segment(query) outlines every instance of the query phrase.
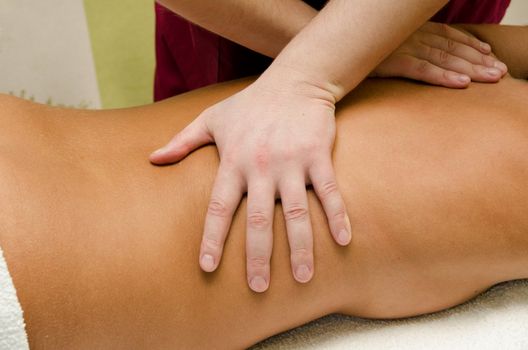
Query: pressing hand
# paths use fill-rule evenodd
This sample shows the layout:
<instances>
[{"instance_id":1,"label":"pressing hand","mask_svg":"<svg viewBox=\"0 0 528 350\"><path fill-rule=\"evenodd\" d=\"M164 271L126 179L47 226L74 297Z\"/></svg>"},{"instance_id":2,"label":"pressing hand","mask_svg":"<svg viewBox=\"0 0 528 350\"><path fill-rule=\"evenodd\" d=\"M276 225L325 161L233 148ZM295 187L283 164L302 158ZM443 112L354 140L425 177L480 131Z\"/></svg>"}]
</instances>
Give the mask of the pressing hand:
<instances>
[{"instance_id":1,"label":"pressing hand","mask_svg":"<svg viewBox=\"0 0 528 350\"><path fill-rule=\"evenodd\" d=\"M474 37L445 24L428 22L413 34L395 51L374 70L371 76L384 77L403 77L451 88L465 88L471 81L492 83L499 81L507 72L507 66L491 55L491 48L489 44L482 42Z\"/></svg>"},{"instance_id":2,"label":"pressing hand","mask_svg":"<svg viewBox=\"0 0 528 350\"><path fill-rule=\"evenodd\" d=\"M220 156L220 162L206 217L199 262L202 269L208 272L214 271L220 262L224 244L234 214L244 193L247 192L247 279L252 291L263 292L268 288L270 281L270 264L273 236L273 216L276 197L281 199L291 253L291 264L293 276L298 282L305 283L312 278L314 271L313 242L306 188L311 183L324 208L333 237L340 245L347 245L351 239L351 226L335 177L331 157L336 132L334 98L328 91L302 81L290 82L291 72L281 74L281 79L267 77L267 72L250 86L233 96L209 108L177 135L164 147L151 155L150 160L156 165L177 162L202 145L215 142Z\"/></svg>"}]
</instances>

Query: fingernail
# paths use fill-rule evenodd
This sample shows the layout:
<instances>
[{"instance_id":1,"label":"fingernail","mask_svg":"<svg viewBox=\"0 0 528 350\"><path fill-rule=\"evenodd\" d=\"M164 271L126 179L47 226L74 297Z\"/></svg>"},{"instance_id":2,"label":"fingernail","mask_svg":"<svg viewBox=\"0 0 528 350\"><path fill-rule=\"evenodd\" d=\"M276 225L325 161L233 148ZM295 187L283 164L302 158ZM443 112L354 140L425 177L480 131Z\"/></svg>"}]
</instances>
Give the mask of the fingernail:
<instances>
[{"instance_id":1,"label":"fingernail","mask_svg":"<svg viewBox=\"0 0 528 350\"><path fill-rule=\"evenodd\" d=\"M200 264L201 266L204 271L208 272L212 272L214 269L215 268L214 259L211 255L207 254L205 254L201 257Z\"/></svg>"},{"instance_id":2,"label":"fingernail","mask_svg":"<svg viewBox=\"0 0 528 350\"><path fill-rule=\"evenodd\" d=\"M151 154L153 155L158 155L164 153L165 149L163 146L162 148L158 149Z\"/></svg>"},{"instance_id":3,"label":"fingernail","mask_svg":"<svg viewBox=\"0 0 528 350\"><path fill-rule=\"evenodd\" d=\"M491 46L489 44L481 42L480 45L482 51L489 52L491 51Z\"/></svg>"},{"instance_id":4,"label":"fingernail","mask_svg":"<svg viewBox=\"0 0 528 350\"><path fill-rule=\"evenodd\" d=\"M349 217L348 214L345 214L345 222L346 228L350 234L352 231L351 222Z\"/></svg>"},{"instance_id":5,"label":"fingernail","mask_svg":"<svg viewBox=\"0 0 528 350\"><path fill-rule=\"evenodd\" d=\"M254 276L250 281L250 286L253 291L258 292L260 293L265 291L267 288L267 283L265 279L263 277L259 276Z\"/></svg>"},{"instance_id":6,"label":"fingernail","mask_svg":"<svg viewBox=\"0 0 528 350\"><path fill-rule=\"evenodd\" d=\"M296 280L299 282L304 283L308 282L311 278L311 272L310 268L306 265L301 265L297 267L295 274Z\"/></svg>"},{"instance_id":7,"label":"fingernail","mask_svg":"<svg viewBox=\"0 0 528 350\"><path fill-rule=\"evenodd\" d=\"M338 239L340 244L342 245L346 245L350 242L351 238L351 236L350 232L345 229L342 229L338 235Z\"/></svg>"},{"instance_id":8,"label":"fingernail","mask_svg":"<svg viewBox=\"0 0 528 350\"><path fill-rule=\"evenodd\" d=\"M495 68L486 68L485 70L488 75L494 77L500 76L501 75L501 71L499 69Z\"/></svg>"},{"instance_id":9,"label":"fingernail","mask_svg":"<svg viewBox=\"0 0 528 350\"><path fill-rule=\"evenodd\" d=\"M508 69L505 63L499 61L495 61L493 65L494 67L498 69L502 72L505 73Z\"/></svg>"},{"instance_id":10,"label":"fingernail","mask_svg":"<svg viewBox=\"0 0 528 350\"><path fill-rule=\"evenodd\" d=\"M470 82L470 77L466 75L458 75L457 78L458 81L462 83L467 84Z\"/></svg>"}]
</instances>

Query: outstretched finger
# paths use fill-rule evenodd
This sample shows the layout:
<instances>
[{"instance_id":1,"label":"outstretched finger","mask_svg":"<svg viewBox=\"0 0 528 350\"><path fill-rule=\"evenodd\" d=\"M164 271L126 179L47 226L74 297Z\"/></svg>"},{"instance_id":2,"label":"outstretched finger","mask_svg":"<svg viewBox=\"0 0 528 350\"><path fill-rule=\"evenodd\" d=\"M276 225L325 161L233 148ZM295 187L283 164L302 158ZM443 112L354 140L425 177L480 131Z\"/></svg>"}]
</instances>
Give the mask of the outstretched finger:
<instances>
[{"instance_id":1,"label":"outstretched finger","mask_svg":"<svg viewBox=\"0 0 528 350\"><path fill-rule=\"evenodd\" d=\"M221 259L224 245L232 220L232 218L240 202L243 192L243 188L242 181L231 171L220 165L213 189L206 216L203 235L201 245L199 262L202 269L207 272L212 272L217 268Z\"/></svg>"},{"instance_id":2,"label":"outstretched finger","mask_svg":"<svg viewBox=\"0 0 528 350\"><path fill-rule=\"evenodd\" d=\"M431 84L452 88L464 88L468 86L471 80L470 76L443 69L427 61L408 55L398 55L393 57L389 65L384 63L380 66L381 77L399 76Z\"/></svg>"},{"instance_id":3,"label":"outstretched finger","mask_svg":"<svg viewBox=\"0 0 528 350\"><path fill-rule=\"evenodd\" d=\"M247 269L247 278L250 288L256 292L263 292L267 290L269 286L270 276L270 262L272 250L273 238L273 234L272 229L275 198L275 189L271 182L266 179L251 180L248 185L247 212L247 235L246 239Z\"/></svg>"},{"instance_id":4,"label":"outstretched finger","mask_svg":"<svg viewBox=\"0 0 528 350\"><path fill-rule=\"evenodd\" d=\"M421 28L426 32L430 33L446 38L452 39L452 40L466 45L471 47L476 50L482 53L487 54L491 53L491 47L489 44L482 41L472 36L468 35L461 31L449 25L441 23L428 22Z\"/></svg>"},{"instance_id":5,"label":"outstretched finger","mask_svg":"<svg viewBox=\"0 0 528 350\"><path fill-rule=\"evenodd\" d=\"M445 51L438 49L424 46L423 54L418 57L425 60L442 69L455 72L469 76L472 81L483 82L497 82L502 78L503 73L500 69L493 67L488 67L470 62L457 56L452 55Z\"/></svg>"},{"instance_id":6,"label":"outstretched finger","mask_svg":"<svg viewBox=\"0 0 528 350\"><path fill-rule=\"evenodd\" d=\"M315 163L310 169L309 174L314 190L320 201L326 214L331 232L336 242L343 246L348 244L351 239L351 224L345 206L344 201L338 189L337 183L330 156L328 156Z\"/></svg>"},{"instance_id":7,"label":"outstretched finger","mask_svg":"<svg viewBox=\"0 0 528 350\"><path fill-rule=\"evenodd\" d=\"M170 140L168 144L152 153L149 158L152 163L157 164L164 164L173 163L178 161L185 157L191 152L201 146L210 143L214 141L212 135L209 131L205 122L205 118L201 115L187 126Z\"/></svg>"},{"instance_id":8,"label":"outstretched finger","mask_svg":"<svg viewBox=\"0 0 528 350\"><path fill-rule=\"evenodd\" d=\"M309 213L305 181L305 177L302 173L297 176L289 174L279 182L279 188L283 212L286 224L288 239L291 253L290 258L293 275L298 282L305 283L312 278L314 271L313 244L313 236Z\"/></svg>"},{"instance_id":9,"label":"outstretched finger","mask_svg":"<svg viewBox=\"0 0 528 350\"><path fill-rule=\"evenodd\" d=\"M489 69L498 71L502 77L507 71L507 66L492 55L482 53L470 46L460 42L434 34L430 34L423 38L423 45L421 52L422 56L427 56L428 54L429 47L437 49L449 54L465 60L473 64L488 67Z\"/></svg>"}]
</instances>

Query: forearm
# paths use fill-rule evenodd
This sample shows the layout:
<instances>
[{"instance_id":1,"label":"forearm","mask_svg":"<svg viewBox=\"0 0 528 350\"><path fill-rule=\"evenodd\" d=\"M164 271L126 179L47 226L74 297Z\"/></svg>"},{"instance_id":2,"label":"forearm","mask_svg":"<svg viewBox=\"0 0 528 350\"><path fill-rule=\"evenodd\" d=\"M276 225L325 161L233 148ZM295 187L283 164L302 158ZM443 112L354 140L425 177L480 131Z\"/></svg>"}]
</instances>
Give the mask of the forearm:
<instances>
[{"instance_id":1,"label":"forearm","mask_svg":"<svg viewBox=\"0 0 528 350\"><path fill-rule=\"evenodd\" d=\"M461 29L465 30L474 35L481 40L489 43L492 47L493 53L508 66L509 72L513 77L520 79L528 79L528 26L483 25L460 24L455 26Z\"/></svg>"},{"instance_id":2,"label":"forearm","mask_svg":"<svg viewBox=\"0 0 528 350\"><path fill-rule=\"evenodd\" d=\"M446 0L409 0L405 1L361 0L332 0L287 46L277 58L272 66L280 71L280 66L292 70L299 71L301 76L329 91L335 100L339 100L356 85L391 52L397 48L407 37L445 4Z\"/></svg>"},{"instance_id":3,"label":"forearm","mask_svg":"<svg viewBox=\"0 0 528 350\"><path fill-rule=\"evenodd\" d=\"M256 1L230 0L221 1L207 0L198 1L192 0L159 0L158 2L187 19L207 29L253 50L271 57L276 57L294 36L316 15L317 11L302 1L298 0L278 0Z\"/></svg>"}]
</instances>

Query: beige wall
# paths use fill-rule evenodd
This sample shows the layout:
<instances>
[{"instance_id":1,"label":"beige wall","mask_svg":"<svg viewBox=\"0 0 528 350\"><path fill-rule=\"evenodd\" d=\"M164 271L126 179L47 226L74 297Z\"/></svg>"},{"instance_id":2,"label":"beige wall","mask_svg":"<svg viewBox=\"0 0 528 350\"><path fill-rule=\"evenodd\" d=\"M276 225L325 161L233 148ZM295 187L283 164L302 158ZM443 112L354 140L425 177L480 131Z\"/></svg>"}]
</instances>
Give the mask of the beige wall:
<instances>
[{"instance_id":1,"label":"beige wall","mask_svg":"<svg viewBox=\"0 0 528 350\"><path fill-rule=\"evenodd\" d=\"M512 0L511 4L502 23L505 24L509 24L528 25L528 0Z\"/></svg>"}]
</instances>

